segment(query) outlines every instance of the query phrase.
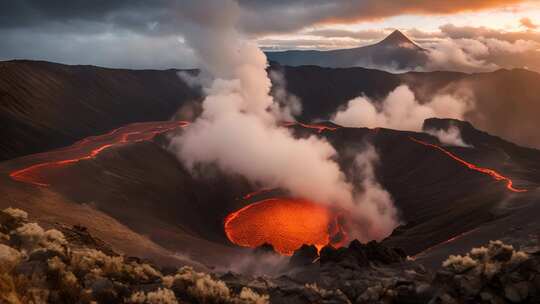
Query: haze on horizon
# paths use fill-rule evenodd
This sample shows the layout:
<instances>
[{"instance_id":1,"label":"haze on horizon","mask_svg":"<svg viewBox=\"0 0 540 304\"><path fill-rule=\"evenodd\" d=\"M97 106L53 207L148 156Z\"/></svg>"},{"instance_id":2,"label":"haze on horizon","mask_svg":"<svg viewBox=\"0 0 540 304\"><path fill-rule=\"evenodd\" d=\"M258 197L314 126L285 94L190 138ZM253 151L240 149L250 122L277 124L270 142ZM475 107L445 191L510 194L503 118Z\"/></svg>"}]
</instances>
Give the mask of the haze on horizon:
<instances>
[{"instance_id":1,"label":"haze on horizon","mask_svg":"<svg viewBox=\"0 0 540 304\"><path fill-rule=\"evenodd\" d=\"M371 44L381 40L395 29L400 30L424 48L440 50L448 56L447 70L461 70L464 62L468 72L517 67L540 71L540 2L532 0L468 0L448 1L430 0L416 1L366 0L349 1L299 0L266 1L262 0L238 0L240 18L239 31L258 44L264 51L299 49L325 50L356 47ZM208 18L207 12L188 12L185 8L195 0L123 1L56 1L20 0L0 3L0 60L23 59L45 60L70 64L87 64L111 67L157 69L196 67L194 54L185 42L183 32L189 30L190 18Z\"/></svg>"}]
</instances>

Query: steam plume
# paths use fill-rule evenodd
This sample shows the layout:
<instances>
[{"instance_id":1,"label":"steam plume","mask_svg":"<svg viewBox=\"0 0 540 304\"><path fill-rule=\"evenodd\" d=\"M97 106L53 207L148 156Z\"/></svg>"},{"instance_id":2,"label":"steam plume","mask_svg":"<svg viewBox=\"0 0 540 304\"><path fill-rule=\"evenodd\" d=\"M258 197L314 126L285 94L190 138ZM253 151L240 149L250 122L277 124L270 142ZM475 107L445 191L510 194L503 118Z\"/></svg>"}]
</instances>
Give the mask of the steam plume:
<instances>
[{"instance_id":1,"label":"steam plume","mask_svg":"<svg viewBox=\"0 0 540 304\"><path fill-rule=\"evenodd\" d=\"M471 107L471 103L467 101L448 95L440 95L436 96L429 102L422 104L416 100L414 94L407 85L401 85L389 94L385 99L378 103L368 98L363 96L355 98L349 101L347 107L336 112L332 119L338 124L349 127L364 127L373 128L380 127L412 131L421 131L424 120L431 117L462 119L464 115Z\"/></svg>"},{"instance_id":2,"label":"steam plume","mask_svg":"<svg viewBox=\"0 0 540 304\"><path fill-rule=\"evenodd\" d=\"M369 239L374 237L378 239L382 238L392 232L388 229L394 227L398 217L396 209L393 204L393 200L389 192L384 189L377 181L375 173L375 164L379 161L379 157L375 149L372 145L368 145L363 152L356 155L353 170L353 175L359 178L362 191L358 194L357 201L361 202L355 210L355 216L363 219L360 223L369 223L362 229L353 229L353 233L357 233L352 238L363 239ZM379 223L375 224L369 222L375 219Z\"/></svg>"},{"instance_id":3,"label":"steam plume","mask_svg":"<svg viewBox=\"0 0 540 304\"><path fill-rule=\"evenodd\" d=\"M334 203L348 210L356 210L361 205L370 204L368 196L364 197L353 194L353 185L348 182L335 161L336 151L327 141L314 136L303 139L295 139L288 129L280 127L278 121L279 117L273 109L280 107L270 95L271 82L266 73L267 62L263 52L252 43L243 39L242 35L235 30L240 8L235 1L209 0L207 1L193 1L191 6L184 10L192 22L192 28L185 34L186 41L194 50L204 71L214 77L214 81L204 89L207 96L203 102L201 116L180 135L174 138L171 143L171 148L188 168L195 170L198 164L214 164L225 171L243 175L253 181L269 187L279 187L289 190L293 195L324 203ZM384 231L388 234L397 223L380 222L377 217L379 212L364 215L365 223L369 227L368 231ZM384 237L384 235L366 233L364 240Z\"/></svg>"},{"instance_id":4,"label":"steam plume","mask_svg":"<svg viewBox=\"0 0 540 304\"><path fill-rule=\"evenodd\" d=\"M425 132L433 136L437 137L440 142L445 145L451 146L468 147L472 147L472 145L465 143L461 136L460 130L455 126L451 126L446 130L441 129L437 130L431 129L425 130Z\"/></svg>"}]
</instances>

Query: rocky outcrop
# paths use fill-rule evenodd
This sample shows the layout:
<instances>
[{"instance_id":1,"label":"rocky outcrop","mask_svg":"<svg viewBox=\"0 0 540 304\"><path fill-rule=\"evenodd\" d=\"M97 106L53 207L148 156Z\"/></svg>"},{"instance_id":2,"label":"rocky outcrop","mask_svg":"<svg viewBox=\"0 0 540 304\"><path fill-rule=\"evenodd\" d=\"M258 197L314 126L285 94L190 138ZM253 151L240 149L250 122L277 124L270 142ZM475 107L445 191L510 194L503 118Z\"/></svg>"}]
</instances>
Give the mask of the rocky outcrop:
<instances>
[{"instance_id":1,"label":"rocky outcrop","mask_svg":"<svg viewBox=\"0 0 540 304\"><path fill-rule=\"evenodd\" d=\"M301 304L322 303L403 303L413 304L438 303L446 304L471 303L540 303L540 253L525 253L499 241L492 241L487 246L473 249L465 256L450 256L439 271L432 273L410 259L405 259L403 252L372 242L364 244L354 240L347 248L336 249L328 247L322 249L318 258L315 246L304 245L291 256L288 266L281 275L260 277L229 272L222 274L199 272L189 267L163 269L149 261L117 254L82 227L70 227L59 225L59 229L44 230L39 224L29 222L27 213L18 209L8 208L0 212L0 302L12 304L27 303L167 303L228 303L232 304L295 303ZM271 253L261 250L253 256L262 258Z\"/></svg>"},{"instance_id":2,"label":"rocky outcrop","mask_svg":"<svg viewBox=\"0 0 540 304\"><path fill-rule=\"evenodd\" d=\"M16 304L25 303L157 303L164 304L187 303L220 303L243 304L254 303L261 304L268 303L268 295L262 295L246 287L242 287L238 292L232 290L222 281L210 274L195 271L189 267L183 267L166 275L160 268L147 261L114 254L108 254L96 248L97 241L80 227L69 230L63 229L66 234L56 229L45 230L38 224L29 222L26 212L18 209L9 208L0 212L0 303Z\"/></svg>"},{"instance_id":3,"label":"rocky outcrop","mask_svg":"<svg viewBox=\"0 0 540 304\"><path fill-rule=\"evenodd\" d=\"M437 272L434 282L439 288L438 300L443 303L540 303L540 257L539 253L528 254L524 252L515 250L513 246L507 245L499 241L492 241L485 247L475 248L465 256L450 256L443 264L443 269Z\"/></svg>"},{"instance_id":4,"label":"rocky outcrop","mask_svg":"<svg viewBox=\"0 0 540 304\"><path fill-rule=\"evenodd\" d=\"M299 266L303 266L308 265L312 263L319 257L317 249L314 245L309 245L303 244L299 249L294 252L289 261L289 263L292 267Z\"/></svg>"},{"instance_id":5,"label":"rocky outcrop","mask_svg":"<svg viewBox=\"0 0 540 304\"><path fill-rule=\"evenodd\" d=\"M372 241L366 244L363 244L357 240L353 240L348 247L344 247L336 249L330 246L326 246L321 249L320 258L320 263L325 264L330 263L347 264L359 266L367 266L371 263L376 264L389 264L401 262L405 259L406 255L400 248L389 248L375 241Z\"/></svg>"}]
</instances>

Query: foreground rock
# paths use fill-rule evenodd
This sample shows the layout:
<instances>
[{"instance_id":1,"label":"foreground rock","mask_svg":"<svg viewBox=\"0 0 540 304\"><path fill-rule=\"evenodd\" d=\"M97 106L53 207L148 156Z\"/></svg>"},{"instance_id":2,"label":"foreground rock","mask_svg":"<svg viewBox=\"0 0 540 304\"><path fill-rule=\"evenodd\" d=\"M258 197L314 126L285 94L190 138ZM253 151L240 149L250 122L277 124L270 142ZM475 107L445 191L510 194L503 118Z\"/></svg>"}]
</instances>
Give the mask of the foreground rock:
<instances>
[{"instance_id":1,"label":"foreground rock","mask_svg":"<svg viewBox=\"0 0 540 304\"><path fill-rule=\"evenodd\" d=\"M263 276L244 275L230 272L218 274L198 272L189 267L177 269L162 269L148 261L119 255L103 242L95 238L83 227L70 227L59 225L59 229L45 230L37 224L29 222L25 211L9 208L0 212L0 303L18 304L24 303L216 303L248 304L279 303L409 303L439 303L443 304L474 303L540 303L540 253L526 253L494 240L484 247L476 248L464 256L449 256L438 272L432 273L413 261L407 259L401 250L386 247L376 242L364 244L354 241L347 247L337 249L329 247L321 249L319 256L316 247L304 245L289 260L281 275ZM254 260L271 254L270 246L266 250L257 250Z\"/></svg>"},{"instance_id":2,"label":"foreground rock","mask_svg":"<svg viewBox=\"0 0 540 304\"><path fill-rule=\"evenodd\" d=\"M195 271L189 267L183 267L166 276L157 266L136 258L129 258L117 254L94 238L82 227L64 228L65 234L55 229L45 230L37 224L28 222L27 213L21 210L9 208L0 212L0 303L18 304L23 303L161 303L165 304L184 303L229 303L240 304L255 303L259 304L268 303L269 295L263 295L244 287L237 291L233 291L223 282L212 275Z\"/></svg>"}]
</instances>

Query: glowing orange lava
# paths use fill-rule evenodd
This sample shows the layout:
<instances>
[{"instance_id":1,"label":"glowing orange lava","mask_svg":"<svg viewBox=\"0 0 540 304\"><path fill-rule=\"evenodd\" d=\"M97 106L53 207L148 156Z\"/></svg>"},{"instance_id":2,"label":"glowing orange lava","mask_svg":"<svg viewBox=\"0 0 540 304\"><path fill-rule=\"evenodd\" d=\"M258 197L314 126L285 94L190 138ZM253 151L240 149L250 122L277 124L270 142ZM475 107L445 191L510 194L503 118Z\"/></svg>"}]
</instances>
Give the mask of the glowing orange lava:
<instances>
[{"instance_id":1,"label":"glowing orange lava","mask_svg":"<svg viewBox=\"0 0 540 304\"><path fill-rule=\"evenodd\" d=\"M104 135L92 136L79 141L68 147L48 152L36 154L29 156L38 159L47 159L47 161L42 162L11 172L10 177L15 180L39 186L49 186L48 182L43 179L42 174L44 171L65 166L83 160L94 158L103 151L111 147L123 144L145 141L153 139L156 135L182 127L186 127L189 123L185 121L166 121L164 122L150 122L130 124L114 130Z\"/></svg>"},{"instance_id":2,"label":"glowing orange lava","mask_svg":"<svg viewBox=\"0 0 540 304\"><path fill-rule=\"evenodd\" d=\"M292 126L297 125L301 126L305 128L313 129L317 130L318 133L322 133L322 132L327 130L330 131L335 131L339 128L337 127L332 127L320 124L307 124L296 122L287 122L283 123L283 126L288 127Z\"/></svg>"},{"instance_id":3,"label":"glowing orange lava","mask_svg":"<svg viewBox=\"0 0 540 304\"><path fill-rule=\"evenodd\" d=\"M342 246L346 241L346 236L342 229L343 219L340 215L323 205L300 199L273 198L256 202L230 214L226 218L224 224L225 233L230 241L240 246L255 248L265 243L271 244L278 253L289 255L304 244L314 245L319 249L328 244L338 247Z\"/></svg>"},{"instance_id":4,"label":"glowing orange lava","mask_svg":"<svg viewBox=\"0 0 540 304\"><path fill-rule=\"evenodd\" d=\"M494 170L486 168L479 167L464 160L447 150L437 145L425 142L412 137L410 137L411 140L422 145L434 148L444 153L451 158L464 165L470 169L484 174L488 175L497 181L505 181L507 189L513 192L526 192L529 190L523 189L518 189L513 187L513 181L509 178L505 176Z\"/></svg>"}]
</instances>

